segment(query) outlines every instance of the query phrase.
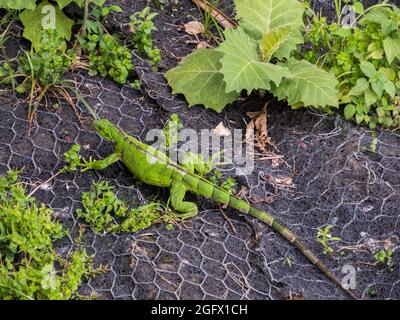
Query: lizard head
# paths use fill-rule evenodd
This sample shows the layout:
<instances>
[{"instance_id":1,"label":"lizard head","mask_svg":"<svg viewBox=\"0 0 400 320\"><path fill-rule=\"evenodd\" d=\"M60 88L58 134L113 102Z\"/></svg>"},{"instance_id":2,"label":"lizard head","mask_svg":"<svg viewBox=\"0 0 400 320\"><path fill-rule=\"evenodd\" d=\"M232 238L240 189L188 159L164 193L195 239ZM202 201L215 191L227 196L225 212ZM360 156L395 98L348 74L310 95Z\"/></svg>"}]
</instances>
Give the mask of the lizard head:
<instances>
[{"instance_id":1,"label":"lizard head","mask_svg":"<svg viewBox=\"0 0 400 320\"><path fill-rule=\"evenodd\" d=\"M114 141L118 138L117 137L121 135L119 131L115 125L111 123L108 119L101 119L97 120L93 120L93 126L98 133L105 139L108 141Z\"/></svg>"}]
</instances>

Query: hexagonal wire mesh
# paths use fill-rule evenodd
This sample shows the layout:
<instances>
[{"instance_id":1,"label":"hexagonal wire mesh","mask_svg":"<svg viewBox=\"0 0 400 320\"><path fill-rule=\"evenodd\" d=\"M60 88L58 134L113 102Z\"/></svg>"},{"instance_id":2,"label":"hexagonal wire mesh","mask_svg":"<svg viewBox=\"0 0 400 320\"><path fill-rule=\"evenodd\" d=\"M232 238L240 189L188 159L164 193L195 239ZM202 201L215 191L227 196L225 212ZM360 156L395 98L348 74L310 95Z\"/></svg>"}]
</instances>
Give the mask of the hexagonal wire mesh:
<instances>
[{"instance_id":1,"label":"hexagonal wire mesh","mask_svg":"<svg viewBox=\"0 0 400 320\"><path fill-rule=\"evenodd\" d=\"M283 157L273 161L259 159L253 174L238 181L249 187L248 197L256 195L273 200L255 205L267 210L281 219L307 243L314 252L321 252L321 246L314 241L318 226L333 224L333 234L341 237L344 255L318 256L340 277L343 265L349 264L356 268L357 284L356 292L366 299L370 287L376 290L379 298L400 298L399 259L396 251L394 255L394 271L390 272L384 267L373 267L367 264L372 258L372 252L384 246L390 246L395 252L399 245L400 165L400 134L382 131L375 139L370 131L345 123L339 118L322 115L309 111L292 111L282 104L272 103L268 109L269 133L277 147L273 153ZM341 299L346 297L291 246L264 225L232 210L228 211L228 222L210 201L193 198L201 204L201 214L170 232L161 224L136 234L98 235L87 229L83 243L89 252L95 254L95 263L109 265L110 271L91 280L80 289L82 293L97 292L102 299L280 299L295 294L308 298ZM231 128L243 128L246 124L245 111L259 109L268 100L255 97L233 105L222 116L196 106L189 109L180 97L173 97L161 73L154 73L141 58L135 57L136 70L143 84L143 94L127 86L119 87L107 79L89 78L84 73L72 75L79 84L80 91L101 117L106 117L131 134L143 139L149 129L162 127L171 112L179 113L185 126L196 129L213 128L221 121ZM27 105L17 104L12 96L2 96L0 102L0 174L12 168L24 168L22 176L32 186L47 179L63 165L63 154L75 142L83 146L83 155L103 158L112 151L111 145L105 142L89 127L80 125L71 109L65 105L57 111L40 110L31 136L27 135ZM71 232L70 236L57 244L58 252L65 254L72 249L79 226L74 211L80 206L81 192L88 190L93 179L107 179L115 186L120 197L136 205L164 191L137 183L123 165L117 164L105 170L91 174L64 174L35 194L38 200L54 208L57 217ZM189 38L175 27L197 15L197 9L186 1L178 7L184 14L178 15L167 10L159 13L157 42L163 53L165 70L191 50L185 42ZM120 1L127 16L145 5L145 1ZM87 115L83 107L78 106L82 116Z\"/></svg>"}]
</instances>

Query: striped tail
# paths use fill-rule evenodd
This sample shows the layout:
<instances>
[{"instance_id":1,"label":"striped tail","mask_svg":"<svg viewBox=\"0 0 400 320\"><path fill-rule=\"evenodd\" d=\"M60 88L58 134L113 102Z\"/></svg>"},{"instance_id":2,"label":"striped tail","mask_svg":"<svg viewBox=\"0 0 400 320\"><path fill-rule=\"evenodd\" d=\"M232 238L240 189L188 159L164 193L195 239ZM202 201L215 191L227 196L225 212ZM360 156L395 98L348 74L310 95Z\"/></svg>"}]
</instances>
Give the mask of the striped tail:
<instances>
[{"instance_id":1,"label":"striped tail","mask_svg":"<svg viewBox=\"0 0 400 320\"><path fill-rule=\"evenodd\" d=\"M266 212L257 209L249 205L250 204L233 196L231 196L229 200L229 207L236 209L240 211L248 214L262 221L279 233L288 241L298 248L299 251L328 278L339 287L344 291L352 298L358 300L358 297L350 290L344 287L341 281L330 271L326 265L321 262L311 250L307 248L305 244L291 231L285 226L272 216ZM215 201L217 201L219 197L216 197Z\"/></svg>"},{"instance_id":2,"label":"striped tail","mask_svg":"<svg viewBox=\"0 0 400 320\"><path fill-rule=\"evenodd\" d=\"M227 205L232 208L252 216L265 223L284 237L288 241L298 248L299 251L329 279L354 299L358 300L358 297L350 290L344 287L343 285L329 269L306 246L296 235L285 226L265 211L259 210L253 207L247 202L229 194L226 190L213 184L204 178L195 174L189 173L184 173L183 179L187 185L193 192L223 205Z\"/></svg>"}]
</instances>

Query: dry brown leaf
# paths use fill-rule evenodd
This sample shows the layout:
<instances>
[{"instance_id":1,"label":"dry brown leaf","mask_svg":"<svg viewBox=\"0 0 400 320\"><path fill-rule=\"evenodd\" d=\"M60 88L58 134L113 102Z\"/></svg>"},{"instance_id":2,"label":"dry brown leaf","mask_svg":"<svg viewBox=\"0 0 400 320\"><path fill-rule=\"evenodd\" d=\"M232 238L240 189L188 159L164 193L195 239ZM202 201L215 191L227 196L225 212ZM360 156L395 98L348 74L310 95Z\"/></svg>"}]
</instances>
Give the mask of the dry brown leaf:
<instances>
[{"instance_id":1,"label":"dry brown leaf","mask_svg":"<svg viewBox=\"0 0 400 320\"><path fill-rule=\"evenodd\" d=\"M276 195L272 195L264 198L258 195L255 195L249 198L249 199L251 203L256 204L264 203L268 204L272 204L276 199Z\"/></svg>"},{"instance_id":2,"label":"dry brown leaf","mask_svg":"<svg viewBox=\"0 0 400 320\"><path fill-rule=\"evenodd\" d=\"M265 151L266 145L274 145L271 139L268 135L267 118L267 105L266 103L262 110L258 112L249 112L246 114L251 120L247 126L246 131L246 139L249 143L253 142L248 140L251 138L253 132L255 132L255 146L261 150Z\"/></svg>"},{"instance_id":3,"label":"dry brown leaf","mask_svg":"<svg viewBox=\"0 0 400 320\"><path fill-rule=\"evenodd\" d=\"M213 131L214 135L218 136L222 136L226 137L231 136L231 131L227 128L224 126L223 122L220 122L217 126L217 127L213 129Z\"/></svg>"},{"instance_id":4,"label":"dry brown leaf","mask_svg":"<svg viewBox=\"0 0 400 320\"><path fill-rule=\"evenodd\" d=\"M197 21L192 21L184 25L185 29L185 32L189 34L195 36L205 32L205 30L203 24Z\"/></svg>"},{"instance_id":5,"label":"dry brown leaf","mask_svg":"<svg viewBox=\"0 0 400 320\"><path fill-rule=\"evenodd\" d=\"M212 46L206 41L200 41L199 43L198 41L197 47L198 49L203 48L212 48Z\"/></svg>"},{"instance_id":6,"label":"dry brown leaf","mask_svg":"<svg viewBox=\"0 0 400 320\"><path fill-rule=\"evenodd\" d=\"M262 203L266 200L264 198L258 195L254 195L249 198L249 199L251 203L256 204Z\"/></svg>"},{"instance_id":7,"label":"dry brown leaf","mask_svg":"<svg viewBox=\"0 0 400 320\"><path fill-rule=\"evenodd\" d=\"M291 177L282 176L274 177L271 175L264 175L263 178L266 181L272 184L272 185L291 186L293 185L293 178Z\"/></svg>"}]
</instances>

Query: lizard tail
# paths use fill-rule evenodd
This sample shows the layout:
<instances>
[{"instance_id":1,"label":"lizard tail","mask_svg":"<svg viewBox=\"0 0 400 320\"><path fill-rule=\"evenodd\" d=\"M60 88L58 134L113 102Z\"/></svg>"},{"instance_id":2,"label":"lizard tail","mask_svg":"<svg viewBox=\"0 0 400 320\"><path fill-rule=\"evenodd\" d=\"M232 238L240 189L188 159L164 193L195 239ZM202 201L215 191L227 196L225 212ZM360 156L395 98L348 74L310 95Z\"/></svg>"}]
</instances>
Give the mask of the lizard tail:
<instances>
[{"instance_id":1,"label":"lizard tail","mask_svg":"<svg viewBox=\"0 0 400 320\"><path fill-rule=\"evenodd\" d=\"M250 215L265 223L284 237L288 241L298 248L299 251L328 278L352 298L358 300L358 297L350 290L344 286L328 268L325 264L323 264L311 250L290 230L271 215L264 211L254 208L247 202L229 194L228 192L220 187L213 185L208 181L202 177L191 174L186 174L182 176L186 183L194 192L223 205L227 205L242 212Z\"/></svg>"},{"instance_id":2,"label":"lizard tail","mask_svg":"<svg viewBox=\"0 0 400 320\"><path fill-rule=\"evenodd\" d=\"M298 248L299 251L328 278L335 284L339 287L347 294L353 299L358 300L359 298L349 289L345 287L342 283L329 269L325 264L321 262L311 250L290 230L280 222L272 216L266 212L255 208L249 205L248 203L233 196L230 196L229 202L229 206L240 211L248 214L262 221L280 234L288 241ZM218 201L218 196L214 197L214 201Z\"/></svg>"}]
</instances>

